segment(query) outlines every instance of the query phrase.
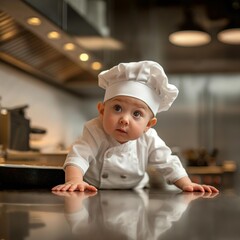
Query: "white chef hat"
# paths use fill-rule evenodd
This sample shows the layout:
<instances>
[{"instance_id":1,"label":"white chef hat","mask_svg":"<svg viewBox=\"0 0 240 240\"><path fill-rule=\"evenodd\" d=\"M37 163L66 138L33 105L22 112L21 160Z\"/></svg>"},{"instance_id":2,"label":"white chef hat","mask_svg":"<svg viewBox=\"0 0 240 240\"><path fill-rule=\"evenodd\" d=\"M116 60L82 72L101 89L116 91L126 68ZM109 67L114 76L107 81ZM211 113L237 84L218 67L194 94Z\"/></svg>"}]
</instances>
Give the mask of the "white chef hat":
<instances>
[{"instance_id":1,"label":"white chef hat","mask_svg":"<svg viewBox=\"0 0 240 240\"><path fill-rule=\"evenodd\" d=\"M139 62L121 63L108 70L101 72L98 77L99 81L99 86L105 90L104 102L116 96L128 96L136 98L141 100L147 104L152 111L154 115L159 112L168 110L176 98L178 94L178 89L173 85L168 83L168 79L162 67L158 63L151 61L141 61Z\"/></svg>"}]
</instances>

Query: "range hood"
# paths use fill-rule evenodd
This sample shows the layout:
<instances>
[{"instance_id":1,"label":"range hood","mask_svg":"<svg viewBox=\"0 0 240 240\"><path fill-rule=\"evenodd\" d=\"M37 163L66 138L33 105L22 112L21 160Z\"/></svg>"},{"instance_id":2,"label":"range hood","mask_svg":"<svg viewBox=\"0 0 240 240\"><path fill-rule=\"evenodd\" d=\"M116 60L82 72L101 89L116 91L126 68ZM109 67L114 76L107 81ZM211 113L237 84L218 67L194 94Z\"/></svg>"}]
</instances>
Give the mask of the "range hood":
<instances>
[{"instance_id":1,"label":"range hood","mask_svg":"<svg viewBox=\"0 0 240 240\"><path fill-rule=\"evenodd\" d=\"M89 62L80 62L76 52L64 51L62 47L64 43L70 42L76 44L79 52L86 52L86 49L81 48L75 41L73 36L62 29L50 19L44 16L25 1L15 0L1 0L0 11L0 58L1 60L17 67L49 83L81 96L95 94L95 89L97 85L97 76L99 71L91 69L91 62L98 60L91 52L87 53L91 55L91 61ZM29 26L26 22L27 18L33 16L41 18L44 22L44 26L36 28ZM61 35L61 40L57 41L49 40L46 36L47 31L52 29L56 29ZM91 31L97 34L97 31L94 32L89 23L81 17L82 20ZM36 1L40 3L45 1Z\"/></svg>"}]
</instances>

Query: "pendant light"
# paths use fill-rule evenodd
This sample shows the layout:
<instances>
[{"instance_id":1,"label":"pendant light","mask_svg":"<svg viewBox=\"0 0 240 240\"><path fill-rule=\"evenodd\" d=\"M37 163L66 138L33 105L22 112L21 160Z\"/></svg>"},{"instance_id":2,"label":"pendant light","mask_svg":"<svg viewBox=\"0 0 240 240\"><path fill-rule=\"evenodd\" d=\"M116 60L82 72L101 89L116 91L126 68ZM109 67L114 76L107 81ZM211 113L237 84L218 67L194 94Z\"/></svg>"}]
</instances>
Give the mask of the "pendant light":
<instances>
[{"instance_id":1,"label":"pendant light","mask_svg":"<svg viewBox=\"0 0 240 240\"><path fill-rule=\"evenodd\" d=\"M229 44L236 45L240 44L240 1L238 0L236 0L231 2L231 15L229 16L230 20L228 24L219 32L217 36L218 40L224 43Z\"/></svg>"},{"instance_id":2,"label":"pendant light","mask_svg":"<svg viewBox=\"0 0 240 240\"><path fill-rule=\"evenodd\" d=\"M227 44L238 45L240 44L240 24L238 24L232 21L223 29L218 33L217 37L219 41Z\"/></svg>"},{"instance_id":3,"label":"pendant light","mask_svg":"<svg viewBox=\"0 0 240 240\"><path fill-rule=\"evenodd\" d=\"M207 44L211 41L211 37L198 23L194 21L192 13L190 9L189 8L185 8L184 15L185 18L183 23L179 26L178 30L174 32L169 35L169 41L173 44L178 46L191 47L199 46Z\"/></svg>"}]
</instances>

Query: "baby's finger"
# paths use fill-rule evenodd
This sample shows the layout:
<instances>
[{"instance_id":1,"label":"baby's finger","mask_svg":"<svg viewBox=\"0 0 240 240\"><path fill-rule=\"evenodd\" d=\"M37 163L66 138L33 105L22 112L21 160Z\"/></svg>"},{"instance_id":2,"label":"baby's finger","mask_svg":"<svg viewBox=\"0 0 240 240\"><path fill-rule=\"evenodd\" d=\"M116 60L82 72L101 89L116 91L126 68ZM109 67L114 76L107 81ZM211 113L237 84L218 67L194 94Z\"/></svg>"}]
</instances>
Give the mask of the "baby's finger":
<instances>
[{"instance_id":1,"label":"baby's finger","mask_svg":"<svg viewBox=\"0 0 240 240\"><path fill-rule=\"evenodd\" d=\"M64 191L68 191L72 184L70 183L67 183L63 184L61 189L59 190Z\"/></svg>"},{"instance_id":2,"label":"baby's finger","mask_svg":"<svg viewBox=\"0 0 240 240\"><path fill-rule=\"evenodd\" d=\"M58 191L62 190L62 188L66 185L62 184L60 185L58 185L52 188L52 191Z\"/></svg>"},{"instance_id":3,"label":"baby's finger","mask_svg":"<svg viewBox=\"0 0 240 240\"><path fill-rule=\"evenodd\" d=\"M79 184L79 186L78 184L76 188L81 192L84 192L85 191L85 187L84 184Z\"/></svg>"},{"instance_id":4,"label":"baby's finger","mask_svg":"<svg viewBox=\"0 0 240 240\"><path fill-rule=\"evenodd\" d=\"M219 193L219 190L216 188L212 186L210 186L211 189L213 193Z\"/></svg>"},{"instance_id":5,"label":"baby's finger","mask_svg":"<svg viewBox=\"0 0 240 240\"><path fill-rule=\"evenodd\" d=\"M205 192L212 193L211 187L207 185L202 185L203 189L204 187Z\"/></svg>"},{"instance_id":6,"label":"baby's finger","mask_svg":"<svg viewBox=\"0 0 240 240\"><path fill-rule=\"evenodd\" d=\"M77 188L77 184L71 184L68 190L68 191L72 192L76 190Z\"/></svg>"},{"instance_id":7,"label":"baby's finger","mask_svg":"<svg viewBox=\"0 0 240 240\"><path fill-rule=\"evenodd\" d=\"M87 185L86 188L86 190L93 191L93 192L97 192L97 188L91 185Z\"/></svg>"},{"instance_id":8,"label":"baby's finger","mask_svg":"<svg viewBox=\"0 0 240 240\"><path fill-rule=\"evenodd\" d=\"M202 185L196 184L194 184L193 187L193 191L196 191L205 192L205 191Z\"/></svg>"}]
</instances>

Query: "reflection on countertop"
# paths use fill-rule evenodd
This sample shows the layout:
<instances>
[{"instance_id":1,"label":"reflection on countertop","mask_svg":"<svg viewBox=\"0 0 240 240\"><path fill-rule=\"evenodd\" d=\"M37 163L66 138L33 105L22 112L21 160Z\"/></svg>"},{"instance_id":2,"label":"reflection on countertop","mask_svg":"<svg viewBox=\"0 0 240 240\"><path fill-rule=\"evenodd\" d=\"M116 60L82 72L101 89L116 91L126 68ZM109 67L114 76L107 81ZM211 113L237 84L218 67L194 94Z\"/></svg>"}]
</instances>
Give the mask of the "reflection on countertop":
<instances>
[{"instance_id":1,"label":"reflection on countertop","mask_svg":"<svg viewBox=\"0 0 240 240\"><path fill-rule=\"evenodd\" d=\"M139 190L137 191L100 191L98 194L94 193L82 193L76 192L72 193L66 192L57 192L57 194L65 197L65 202L66 218L70 225L72 230L72 233L82 239L110 239L109 236L114 236L114 239L156 239L165 232L170 229L173 223L179 220L191 201L202 196L199 194L184 194L162 195L156 198L153 195L150 199L147 191ZM101 237L96 237L96 233Z\"/></svg>"},{"instance_id":2,"label":"reflection on countertop","mask_svg":"<svg viewBox=\"0 0 240 240\"><path fill-rule=\"evenodd\" d=\"M30 240L47 239L87 239L95 240L108 239L141 239L145 240L164 239L238 239L239 235L240 210L239 195L233 191L225 192L216 195L197 193L184 193L177 191L166 191L153 189L139 191L127 190L102 190L96 193L86 192L53 192L42 190L24 190L18 191L14 190L0 191L0 208L1 213L0 218L0 239L16 240L26 239Z\"/></svg>"}]
</instances>

